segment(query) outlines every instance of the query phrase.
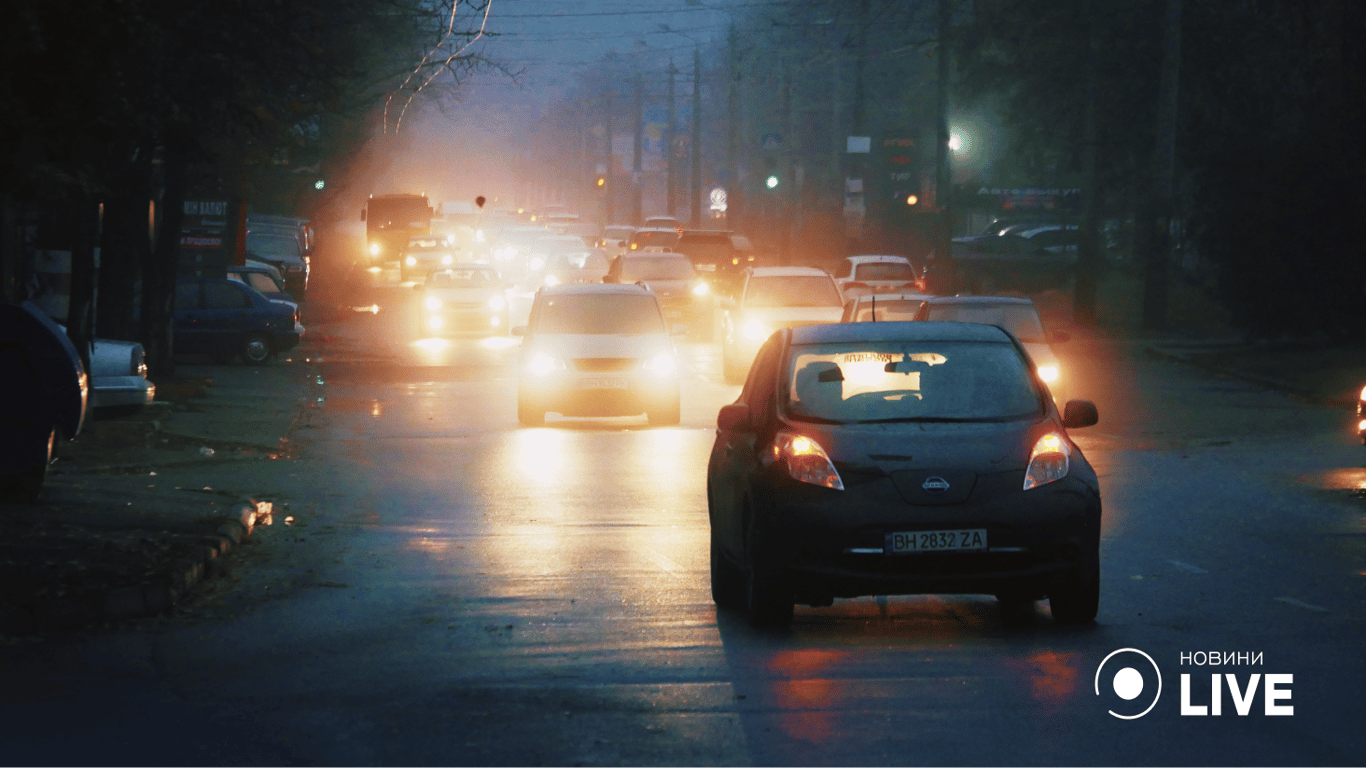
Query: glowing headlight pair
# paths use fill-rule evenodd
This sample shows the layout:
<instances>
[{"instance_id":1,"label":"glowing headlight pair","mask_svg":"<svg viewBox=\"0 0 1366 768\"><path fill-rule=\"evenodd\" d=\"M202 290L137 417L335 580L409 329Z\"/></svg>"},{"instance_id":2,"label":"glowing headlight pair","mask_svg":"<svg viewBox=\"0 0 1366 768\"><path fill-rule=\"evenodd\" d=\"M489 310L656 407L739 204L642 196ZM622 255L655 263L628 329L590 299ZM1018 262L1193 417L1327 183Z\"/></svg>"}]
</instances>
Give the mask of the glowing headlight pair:
<instances>
[{"instance_id":1,"label":"glowing headlight pair","mask_svg":"<svg viewBox=\"0 0 1366 768\"><path fill-rule=\"evenodd\" d=\"M775 436L768 453L769 463L783 461L790 477L799 481L837 490L844 490L844 484L828 455L816 441L798 434L781 432ZM1070 470L1070 448L1066 440L1056 433L1049 433L1039 439L1032 450L1022 490L1028 490L1065 478Z\"/></svg>"}]
</instances>

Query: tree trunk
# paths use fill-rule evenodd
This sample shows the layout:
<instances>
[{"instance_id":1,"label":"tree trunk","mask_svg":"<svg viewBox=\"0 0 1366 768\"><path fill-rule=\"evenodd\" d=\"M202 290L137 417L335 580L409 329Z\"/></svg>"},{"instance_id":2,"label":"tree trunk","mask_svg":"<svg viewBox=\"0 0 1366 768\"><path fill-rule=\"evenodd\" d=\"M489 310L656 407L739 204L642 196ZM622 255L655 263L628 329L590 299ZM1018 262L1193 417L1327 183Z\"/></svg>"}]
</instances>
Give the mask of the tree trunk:
<instances>
[{"instance_id":1,"label":"tree trunk","mask_svg":"<svg viewBox=\"0 0 1366 768\"><path fill-rule=\"evenodd\" d=\"M148 167L142 162L125 169L113 182L113 189L105 205L101 241L101 266L98 277L99 300L97 305L95 328L101 338L131 340L139 337L134 310L137 299L137 286L150 252L148 216L150 197Z\"/></svg>"},{"instance_id":2,"label":"tree trunk","mask_svg":"<svg viewBox=\"0 0 1366 768\"><path fill-rule=\"evenodd\" d=\"M186 160L183 147L179 142L169 142L165 148L163 165L164 183L160 206L161 212L155 247L143 277L141 341L145 349L150 376L173 376L175 372L172 341L173 304L179 263L179 249L186 180Z\"/></svg>"}]
</instances>

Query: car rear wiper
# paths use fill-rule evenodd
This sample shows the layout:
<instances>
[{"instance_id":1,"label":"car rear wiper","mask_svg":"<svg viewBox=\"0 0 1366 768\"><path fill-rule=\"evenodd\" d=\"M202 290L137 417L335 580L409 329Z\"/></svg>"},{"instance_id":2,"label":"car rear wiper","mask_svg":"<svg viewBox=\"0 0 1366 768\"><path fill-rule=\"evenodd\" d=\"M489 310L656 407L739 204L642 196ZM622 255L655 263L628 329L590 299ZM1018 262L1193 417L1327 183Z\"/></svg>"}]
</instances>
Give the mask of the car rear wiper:
<instances>
[{"instance_id":1,"label":"car rear wiper","mask_svg":"<svg viewBox=\"0 0 1366 768\"><path fill-rule=\"evenodd\" d=\"M919 416L921 417L897 417L876 419L859 420L851 423L862 424L903 423L955 423L1000 421L1000 419L992 418L961 418Z\"/></svg>"}]
</instances>

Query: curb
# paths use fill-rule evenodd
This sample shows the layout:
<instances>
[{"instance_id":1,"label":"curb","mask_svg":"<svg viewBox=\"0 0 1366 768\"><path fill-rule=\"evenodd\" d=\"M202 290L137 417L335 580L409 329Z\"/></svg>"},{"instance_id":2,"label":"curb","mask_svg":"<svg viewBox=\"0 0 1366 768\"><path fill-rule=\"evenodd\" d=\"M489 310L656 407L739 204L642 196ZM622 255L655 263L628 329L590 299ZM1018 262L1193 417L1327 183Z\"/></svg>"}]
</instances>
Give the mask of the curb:
<instances>
[{"instance_id":1,"label":"curb","mask_svg":"<svg viewBox=\"0 0 1366 768\"><path fill-rule=\"evenodd\" d=\"M60 596L37 598L27 603L12 605L0 605L0 635L29 635L41 632L77 629L103 623L143 618L162 614L172 609L201 583L220 574L224 566L223 560L251 538L257 525L271 525L272 502L249 500L235 504L230 513L215 520L214 533L205 536L197 555L180 561L163 573L152 577L151 583L111 588L101 594L86 594L72 597Z\"/></svg>"},{"instance_id":2,"label":"curb","mask_svg":"<svg viewBox=\"0 0 1366 768\"><path fill-rule=\"evenodd\" d=\"M1146 346L1145 353L1152 357L1184 364L1210 372L1232 377L1289 395L1307 403L1341 410L1354 410L1357 406L1356 401L1338 397L1328 397L1317 394L1311 390L1293 385L1280 380L1232 368L1223 367L1200 362L1180 354L1161 350L1152 346Z\"/></svg>"}]
</instances>

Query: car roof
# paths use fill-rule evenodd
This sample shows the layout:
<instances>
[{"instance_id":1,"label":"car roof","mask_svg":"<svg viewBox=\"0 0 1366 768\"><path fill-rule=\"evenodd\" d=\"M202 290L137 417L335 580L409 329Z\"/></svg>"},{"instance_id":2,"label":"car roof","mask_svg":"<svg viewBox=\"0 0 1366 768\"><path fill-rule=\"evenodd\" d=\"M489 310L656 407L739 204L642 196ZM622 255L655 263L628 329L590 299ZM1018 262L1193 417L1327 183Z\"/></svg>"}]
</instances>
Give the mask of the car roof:
<instances>
[{"instance_id":1,"label":"car roof","mask_svg":"<svg viewBox=\"0 0 1366 768\"><path fill-rule=\"evenodd\" d=\"M652 232L656 232L674 234L679 234L677 228L667 227L635 227L635 233Z\"/></svg>"},{"instance_id":2,"label":"car roof","mask_svg":"<svg viewBox=\"0 0 1366 768\"><path fill-rule=\"evenodd\" d=\"M882 341L954 341L1011 343L1012 337L998 326L976 323L937 321L893 321L891 322L835 323L798 326L792 328L792 345L837 342Z\"/></svg>"},{"instance_id":3,"label":"car roof","mask_svg":"<svg viewBox=\"0 0 1366 768\"><path fill-rule=\"evenodd\" d=\"M610 283L568 283L558 285L541 287L540 293L548 295L587 294L617 294L624 295L646 293L651 293L649 288L640 284Z\"/></svg>"},{"instance_id":4,"label":"car roof","mask_svg":"<svg viewBox=\"0 0 1366 768\"><path fill-rule=\"evenodd\" d=\"M937 298L931 295L912 292L883 292L877 293L861 294L849 299L850 302L865 303L876 301L914 300L927 301Z\"/></svg>"},{"instance_id":5,"label":"car roof","mask_svg":"<svg viewBox=\"0 0 1366 768\"><path fill-rule=\"evenodd\" d=\"M777 277L786 276L790 277L805 276L819 276L830 277L829 273L822 269L814 267L790 266L783 267L753 267L747 268L751 275L757 277Z\"/></svg>"},{"instance_id":6,"label":"car roof","mask_svg":"<svg viewBox=\"0 0 1366 768\"><path fill-rule=\"evenodd\" d=\"M879 262L910 263L909 258L903 256L891 255L853 255L846 257L846 261L854 263L874 263Z\"/></svg>"},{"instance_id":7,"label":"car roof","mask_svg":"<svg viewBox=\"0 0 1366 768\"><path fill-rule=\"evenodd\" d=\"M1001 296L935 296L929 298L927 302L931 304L1016 304L1033 306L1034 302L1030 299L1025 297Z\"/></svg>"}]
</instances>

